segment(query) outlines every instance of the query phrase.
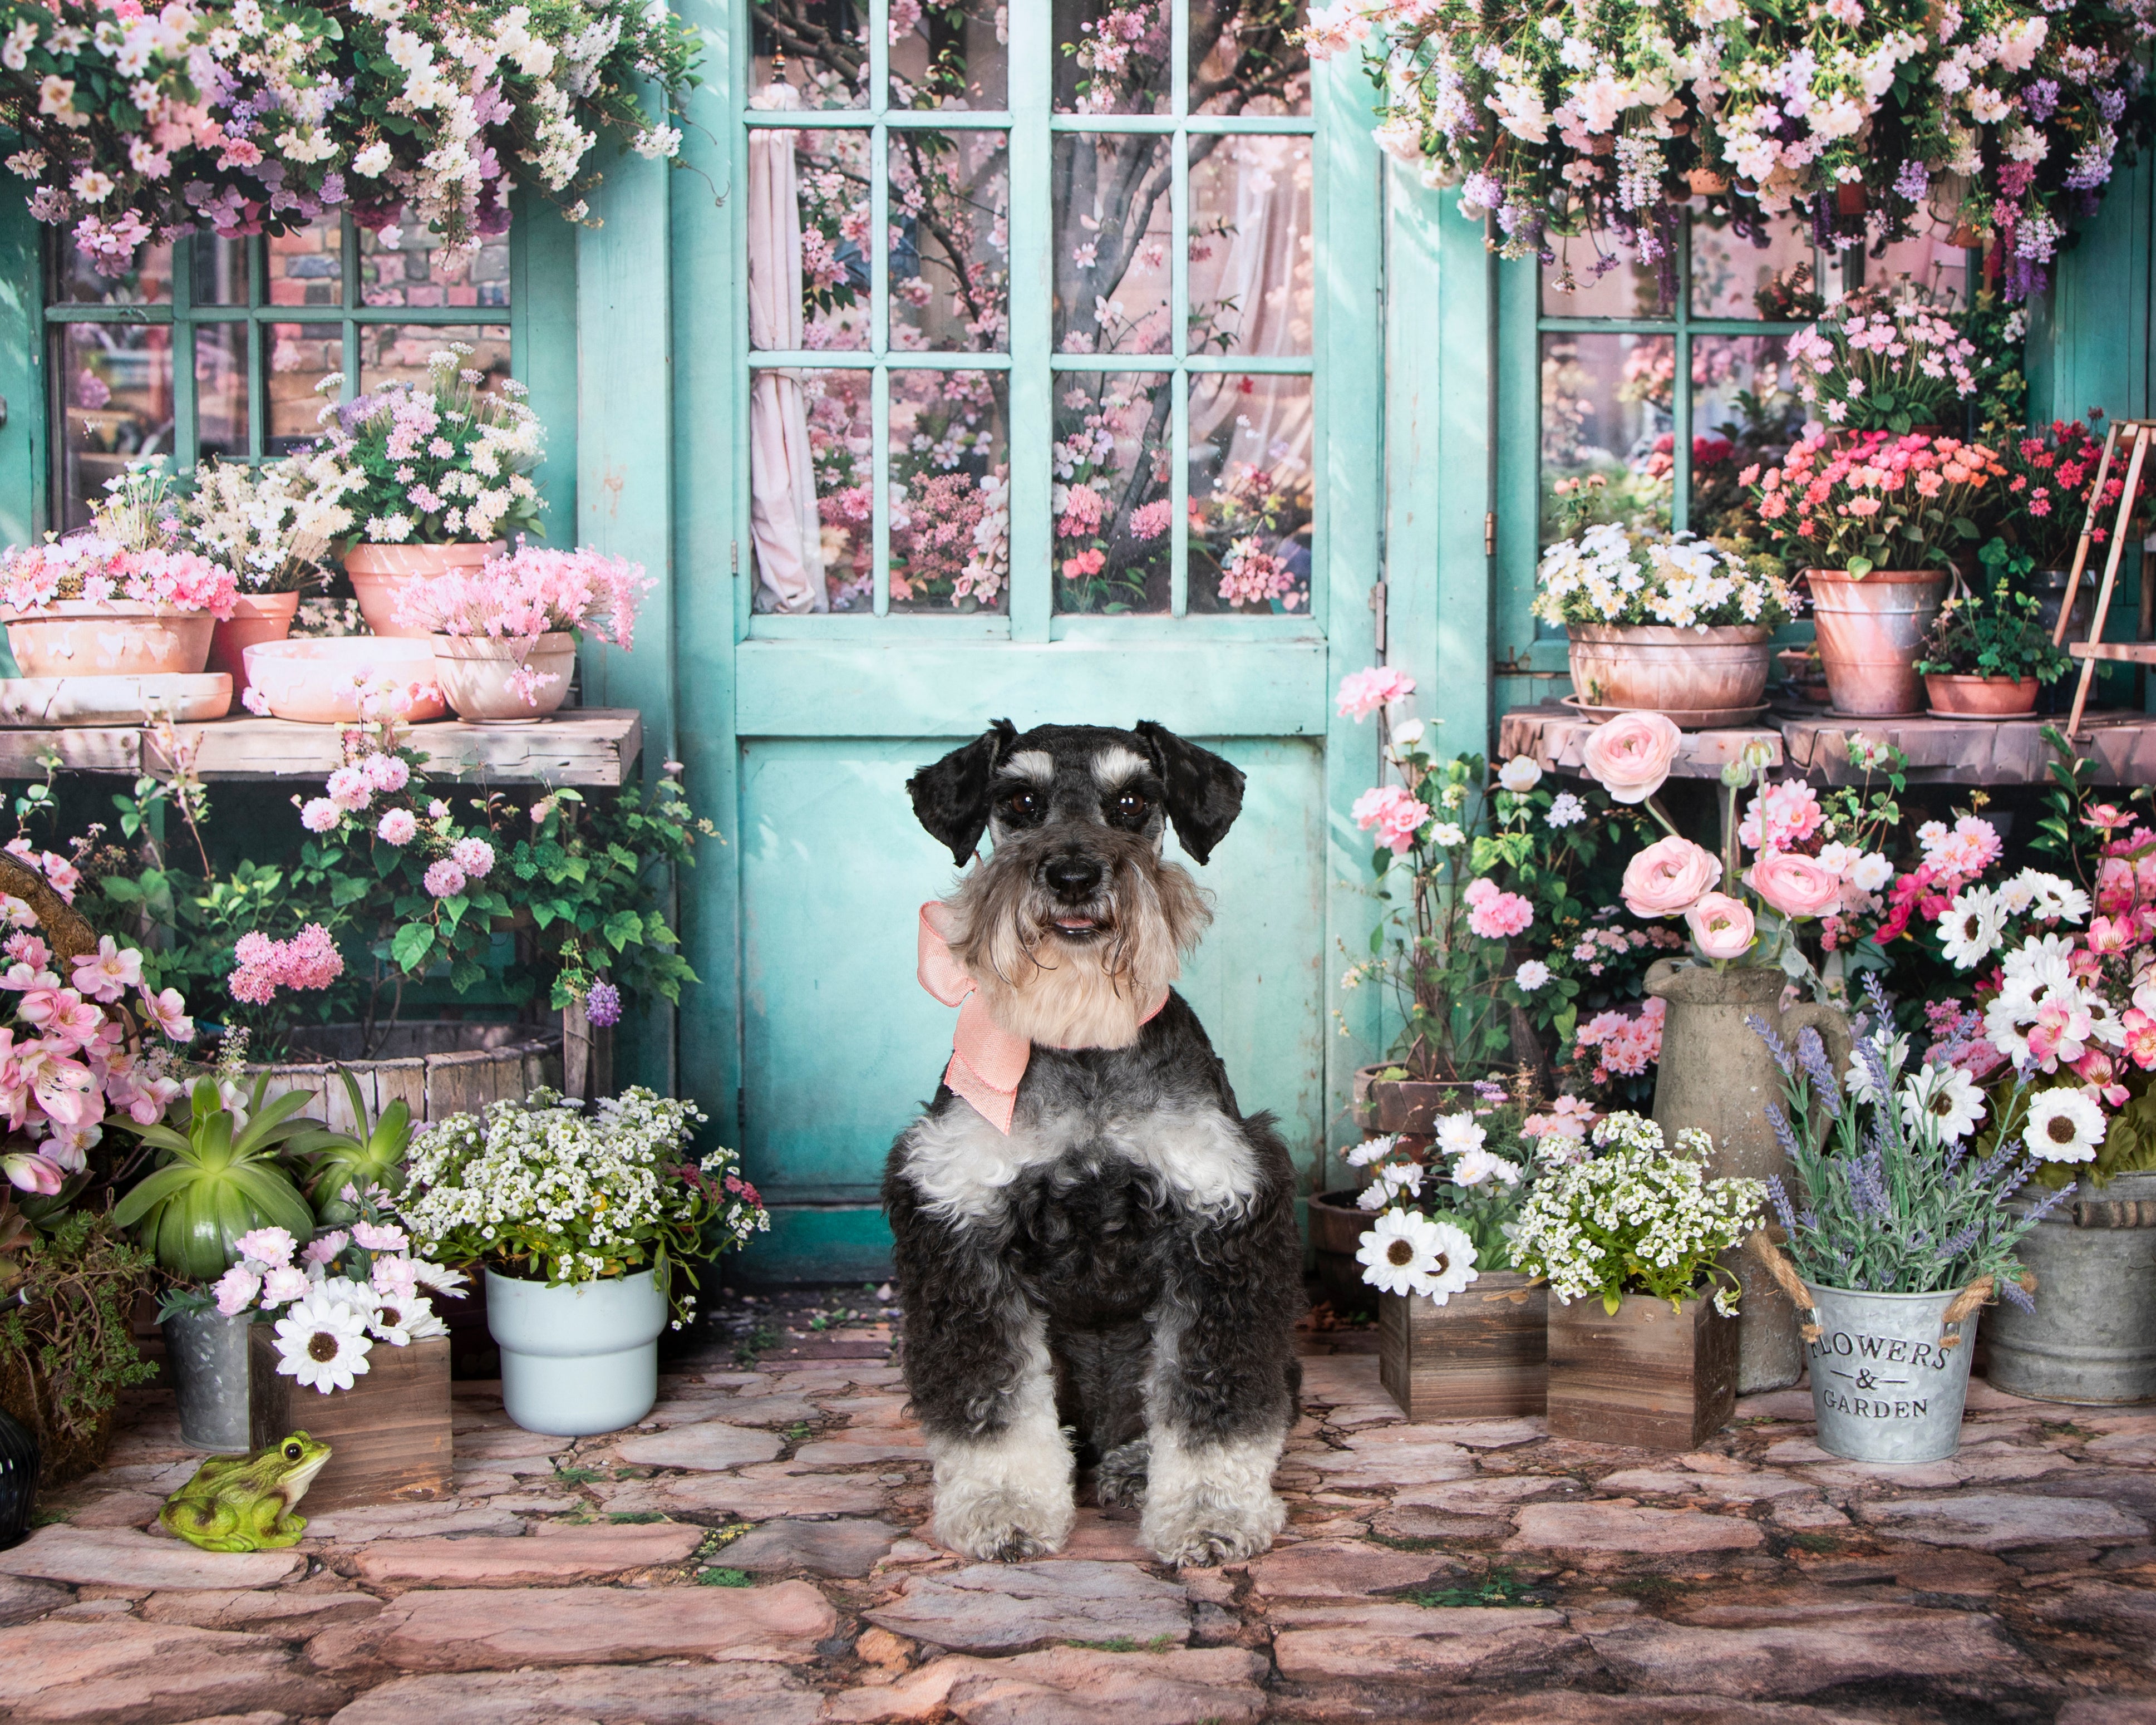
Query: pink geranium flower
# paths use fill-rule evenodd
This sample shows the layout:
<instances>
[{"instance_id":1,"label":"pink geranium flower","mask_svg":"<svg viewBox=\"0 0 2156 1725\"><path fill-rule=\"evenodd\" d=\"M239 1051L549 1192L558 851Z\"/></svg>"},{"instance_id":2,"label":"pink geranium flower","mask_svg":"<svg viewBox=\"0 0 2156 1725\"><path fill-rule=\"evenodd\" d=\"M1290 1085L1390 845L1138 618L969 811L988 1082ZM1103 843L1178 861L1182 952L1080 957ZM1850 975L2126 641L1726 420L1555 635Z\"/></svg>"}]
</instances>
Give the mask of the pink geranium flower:
<instances>
[{"instance_id":1,"label":"pink geranium flower","mask_svg":"<svg viewBox=\"0 0 2156 1725\"><path fill-rule=\"evenodd\" d=\"M1353 717L1358 723L1372 713L1402 702L1414 693L1416 686L1412 678L1391 667L1371 667L1348 674L1342 680L1337 696L1337 711L1342 715Z\"/></svg>"},{"instance_id":2,"label":"pink geranium flower","mask_svg":"<svg viewBox=\"0 0 2156 1725\"><path fill-rule=\"evenodd\" d=\"M1409 850L1420 827L1430 818L1430 809L1398 785L1388 785L1368 790L1358 798L1351 810L1360 829L1377 829L1378 840L1399 855Z\"/></svg>"},{"instance_id":3,"label":"pink geranium flower","mask_svg":"<svg viewBox=\"0 0 2156 1725\"><path fill-rule=\"evenodd\" d=\"M466 883L465 872L454 861L444 857L429 865L423 878L426 891L437 899L448 898L463 891Z\"/></svg>"}]
</instances>

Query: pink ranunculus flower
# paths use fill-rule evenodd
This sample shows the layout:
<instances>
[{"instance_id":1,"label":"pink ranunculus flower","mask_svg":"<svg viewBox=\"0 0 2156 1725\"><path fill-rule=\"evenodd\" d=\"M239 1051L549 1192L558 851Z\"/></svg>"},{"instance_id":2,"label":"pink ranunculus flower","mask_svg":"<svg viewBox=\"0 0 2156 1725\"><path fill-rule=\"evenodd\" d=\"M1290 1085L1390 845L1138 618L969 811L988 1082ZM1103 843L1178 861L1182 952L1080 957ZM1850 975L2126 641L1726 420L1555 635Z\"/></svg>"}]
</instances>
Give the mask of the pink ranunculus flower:
<instances>
[{"instance_id":1,"label":"pink ranunculus flower","mask_svg":"<svg viewBox=\"0 0 2156 1725\"><path fill-rule=\"evenodd\" d=\"M1358 723L1374 711L1400 703L1414 693L1416 686L1412 678L1391 667L1369 667L1343 676L1337 697L1338 713L1354 718Z\"/></svg>"},{"instance_id":2,"label":"pink ranunculus flower","mask_svg":"<svg viewBox=\"0 0 2156 1725\"><path fill-rule=\"evenodd\" d=\"M1840 905L1844 887L1839 875L1808 856L1764 850L1743 878L1768 906L1784 915L1795 918L1821 916Z\"/></svg>"},{"instance_id":3,"label":"pink ranunculus flower","mask_svg":"<svg viewBox=\"0 0 2156 1725\"><path fill-rule=\"evenodd\" d=\"M1755 920L1750 909L1738 899L1716 891L1705 895L1685 913L1698 950L1709 959L1724 961L1742 957L1751 947L1755 936Z\"/></svg>"},{"instance_id":4,"label":"pink ranunculus flower","mask_svg":"<svg viewBox=\"0 0 2156 1725\"><path fill-rule=\"evenodd\" d=\"M1718 885L1722 877L1722 864L1707 850L1690 840L1671 834L1640 850L1627 865L1620 891L1634 915L1650 919L1684 913Z\"/></svg>"},{"instance_id":5,"label":"pink ranunculus flower","mask_svg":"<svg viewBox=\"0 0 2156 1725\"><path fill-rule=\"evenodd\" d=\"M424 885L429 894L438 899L450 897L462 891L466 883L465 873L454 860L444 857L429 865L424 876Z\"/></svg>"},{"instance_id":6,"label":"pink ranunculus flower","mask_svg":"<svg viewBox=\"0 0 2156 1725\"><path fill-rule=\"evenodd\" d=\"M234 1316L245 1310L253 1303L261 1287L261 1277L240 1266L234 1266L227 1270L213 1287L217 1309L223 1316Z\"/></svg>"},{"instance_id":7,"label":"pink ranunculus flower","mask_svg":"<svg viewBox=\"0 0 2156 1725\"><path fill-rule=\"evenodd\" d=\"M1583 747L1583 763L1590 775L1618 802L1630 804L1641 803L1659 789L1669 775L1683 735L1670 719L1658 712L1625 713L1594 728Z\"/></svg>"},{"instance_id":8,"label":"pink ranunculus flower","mask_svg":"<svg viewBox=\"0 0 2156 1725\"><path fill-rule=\"evenodd\" d=\"M402 846L409 843L418 832L418 819L409 809L396 808L383 813L377 827L377 836L391 845Z\"/></svg>"},{"instance_id":9,"label":"pink ranunculus flower","mask_svg":"<svg viewBox=\"0 0 2156 1725\"><path fill-rule=\"evenodd\" d=\"M1532 904L1519 894L1497 891L1471 904L1469 916L1470 931L1481 939L1507 939L1522 932L1533 922Z\"/></svg>"}]
</instances>

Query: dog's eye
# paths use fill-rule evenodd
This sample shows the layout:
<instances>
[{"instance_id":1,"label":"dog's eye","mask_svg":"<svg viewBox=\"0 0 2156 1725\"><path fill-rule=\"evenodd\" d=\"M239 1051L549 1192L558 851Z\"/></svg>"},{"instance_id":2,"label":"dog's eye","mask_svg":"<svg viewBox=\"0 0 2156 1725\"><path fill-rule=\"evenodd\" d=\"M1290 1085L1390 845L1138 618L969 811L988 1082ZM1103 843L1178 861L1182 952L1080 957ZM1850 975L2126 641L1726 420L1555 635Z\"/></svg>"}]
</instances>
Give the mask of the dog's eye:
<instances>
[{"instance_id":1,"label":"dog's eye","mask_svg":"<svg viewBox=\"0 0 2156 1725\"><path fill-rule=\"evenodd\" d=\"M1019 790L1005 798L1004 805L1007 815L1013 819L1025 820L1033 819L1040 811L1040 798L1035 792L1029 790Z\"/></svg>"},{"instance_id":2,"label":"dog's eye","mask_svg":"<svg viewBox=\"0 0 2156 1725\"><path fill-rule=\"evenodd\" d=\"M1117 814L1132 819L1142 819L1146 814L1149 806L1147 799L1137 791L1127 790L1119 793L1113 800L1113 809Z\"/></svg>"}]
</instances>

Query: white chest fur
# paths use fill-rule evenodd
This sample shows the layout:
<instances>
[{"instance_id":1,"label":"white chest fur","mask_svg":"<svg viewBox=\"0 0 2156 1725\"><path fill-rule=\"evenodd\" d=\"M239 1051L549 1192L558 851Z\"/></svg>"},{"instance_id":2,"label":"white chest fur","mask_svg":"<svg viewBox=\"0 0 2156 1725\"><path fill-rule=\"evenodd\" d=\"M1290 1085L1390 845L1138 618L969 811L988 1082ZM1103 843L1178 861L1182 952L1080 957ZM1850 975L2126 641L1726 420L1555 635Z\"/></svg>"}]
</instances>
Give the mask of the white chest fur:
<instances>
[{"instance_id":1,"label":"white chest fur","mask_svg":"<svg viewBox=\"0 0 2156 1725\"><path fill-rule=\"evenodd\" d=\"M1001 1214L1010 1187L1029 1170L1052 1164L1075 1150L1090 1149L1120 1158L1158 1174L1191 1209L1209 1210L1236 1209L1248 1202L1257 1184L1255 1159L1237 1126L1216 1107L1176 1107L1103 1117L1077 1111L1015 1123L1008 1137L968 1106L917 1122L907 1138L904 1167L930 1211L952 1221L990 1220Z\"/></svg>"}]
</instances>

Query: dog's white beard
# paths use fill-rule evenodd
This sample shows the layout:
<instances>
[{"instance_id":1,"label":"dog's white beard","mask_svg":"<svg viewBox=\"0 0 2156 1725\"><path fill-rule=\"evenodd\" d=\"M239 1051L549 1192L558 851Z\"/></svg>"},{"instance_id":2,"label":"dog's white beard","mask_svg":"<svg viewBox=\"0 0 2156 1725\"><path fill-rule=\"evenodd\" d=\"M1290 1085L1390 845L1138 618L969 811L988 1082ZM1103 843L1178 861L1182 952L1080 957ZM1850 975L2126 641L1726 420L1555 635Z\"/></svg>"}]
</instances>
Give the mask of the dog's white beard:
<instances>
[{"instance_id":1,"label":"dog's white beard","mask_svg":"<svg viewBox=\"0 0 2156 1725\"><path fill-rule=\"evenodd\" d=\"M1060 1549L1069 1536L1074 1517L1074 1458L1056 1417L1053 1372L1043 1320L1036 1314L1029 1322L1026 1358L1013 1396L1012 1417L1004 1430L993 1437L978 1440L928 1437L927 1446L934 1467L936 1535L942 1543L969 1557L1012 1561Z\"/></svg>"},{"instance_id":2,"label":"dog's white beard","mask_svg":"<svg viewBox=\"0 0 2156 1725\"><path fill-rule=\"evenodd\" d=\"M994 1019L1006 1030L1046 1047L1124 1049L1137 1042L1148 1009L1180 972L1171 946L1165 972L1156 963L1152 976L1111 975L1102 963L1105 943L1070 944L1053 934L1045 937L1031 957L1022 957L1009 970L1009 981L993 973L979 981L983 999Z\"/></svg>"}]
</instances>

